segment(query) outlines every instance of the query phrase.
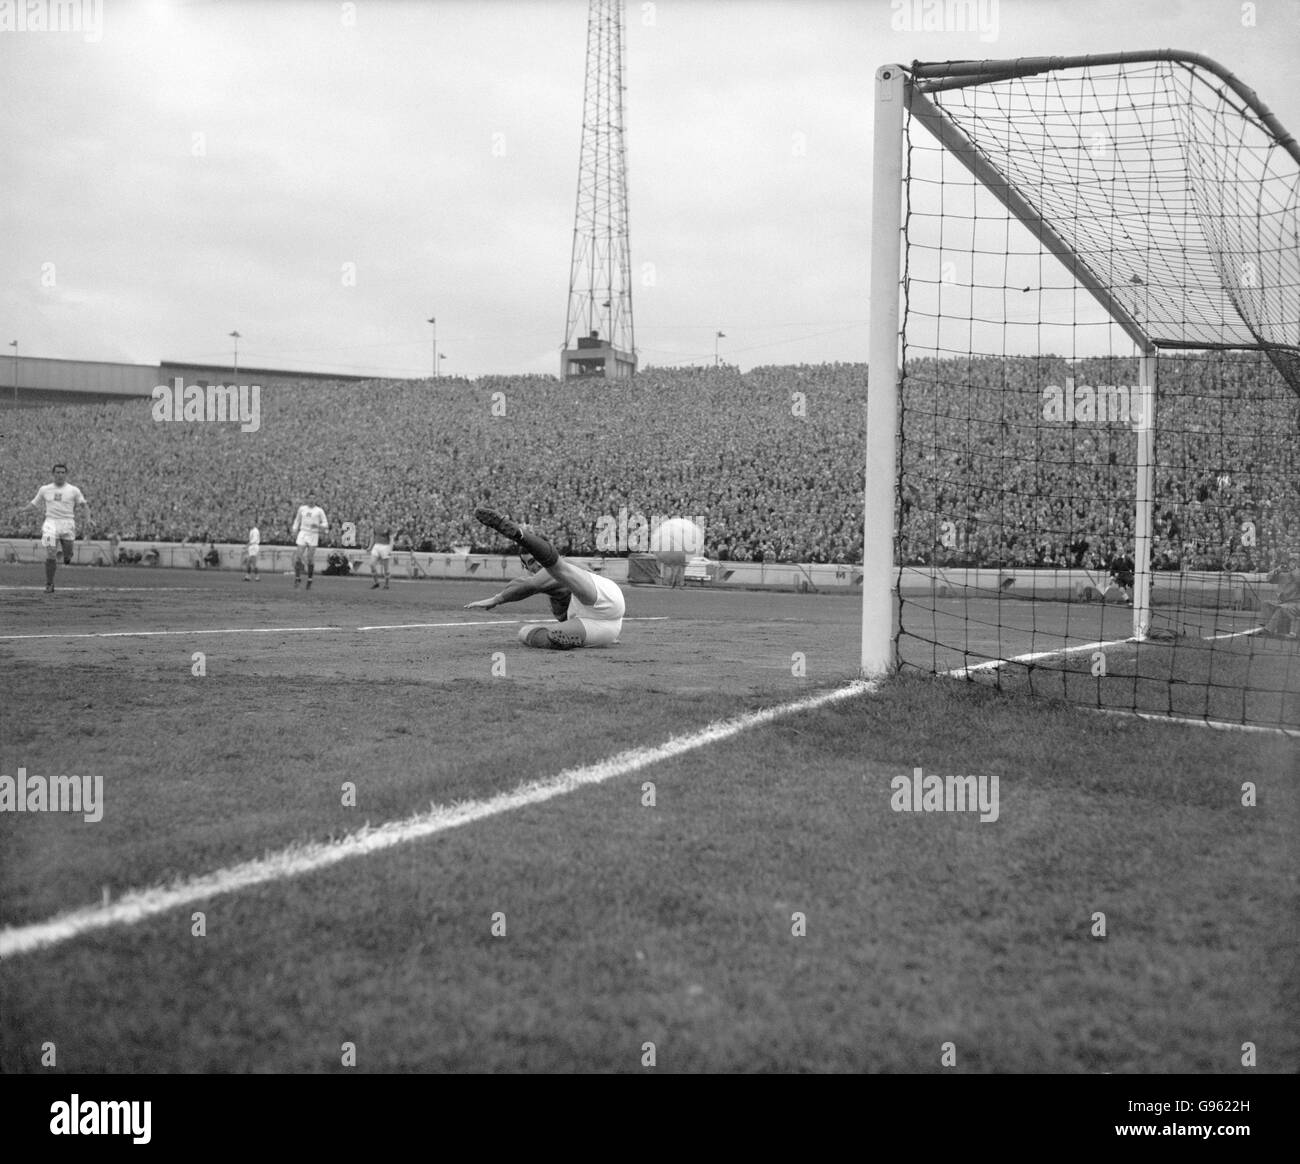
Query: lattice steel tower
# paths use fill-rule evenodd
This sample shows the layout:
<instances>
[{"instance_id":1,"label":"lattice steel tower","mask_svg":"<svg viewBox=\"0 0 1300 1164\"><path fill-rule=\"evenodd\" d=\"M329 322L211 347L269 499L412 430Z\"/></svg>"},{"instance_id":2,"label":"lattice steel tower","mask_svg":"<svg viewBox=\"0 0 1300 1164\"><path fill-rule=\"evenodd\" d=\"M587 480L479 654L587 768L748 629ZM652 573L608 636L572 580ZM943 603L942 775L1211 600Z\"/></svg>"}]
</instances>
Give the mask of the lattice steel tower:
<instances>
[{"instance_id":1,"label":"lattice steel tower","mask_svg":"<svg viewBox=\"0 0 1300 1164\"><path fill-rule=\"evenodd\" d=\"M624 0L590 0L589 9L583 122L572 255L561 377L596 376L612 379L630 376L636 368L631 285L623 98Z\"/></svg>"}]
</instances>

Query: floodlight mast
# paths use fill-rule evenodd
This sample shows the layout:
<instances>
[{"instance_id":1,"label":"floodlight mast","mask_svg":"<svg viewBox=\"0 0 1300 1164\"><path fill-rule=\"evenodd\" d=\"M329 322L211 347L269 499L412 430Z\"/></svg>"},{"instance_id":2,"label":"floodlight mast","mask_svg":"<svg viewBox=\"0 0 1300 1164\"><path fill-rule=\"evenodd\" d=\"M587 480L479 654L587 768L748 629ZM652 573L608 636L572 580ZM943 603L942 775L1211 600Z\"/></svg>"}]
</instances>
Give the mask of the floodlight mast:
<instances>
[{"instance_id":1,"label":"floodlight mast","mask_svg":"<svg viewBox=\"0 0 1300 1164\"><path fill-rule=\"evenodd\" d=\"M624 113L624 0L590 0L589 6L582 134L561 378L596 375L613 379L631 375L637 366L633 320Z\"/></svg>"}]
</instances>

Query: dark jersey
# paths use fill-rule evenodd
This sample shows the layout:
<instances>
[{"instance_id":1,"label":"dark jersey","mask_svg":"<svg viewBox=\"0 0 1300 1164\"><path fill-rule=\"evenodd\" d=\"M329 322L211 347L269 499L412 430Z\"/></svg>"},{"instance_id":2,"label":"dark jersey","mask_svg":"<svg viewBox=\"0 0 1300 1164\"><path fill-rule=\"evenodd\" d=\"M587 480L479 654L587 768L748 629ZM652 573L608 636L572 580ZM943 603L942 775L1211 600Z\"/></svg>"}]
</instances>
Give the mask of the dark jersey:
<instances>
[{"instance_id":1,"label":"dark jersey","mask_svg":"<svg viewBox=\"0 0 1300 1164\"><path fill-rule=\"evenodd\" d=\"M548 597L553 615L557 619L561 621L566 620L571 596L571 592L567 589L563 589L557 592L548 592Z\"/></svg>"}]
</instances>

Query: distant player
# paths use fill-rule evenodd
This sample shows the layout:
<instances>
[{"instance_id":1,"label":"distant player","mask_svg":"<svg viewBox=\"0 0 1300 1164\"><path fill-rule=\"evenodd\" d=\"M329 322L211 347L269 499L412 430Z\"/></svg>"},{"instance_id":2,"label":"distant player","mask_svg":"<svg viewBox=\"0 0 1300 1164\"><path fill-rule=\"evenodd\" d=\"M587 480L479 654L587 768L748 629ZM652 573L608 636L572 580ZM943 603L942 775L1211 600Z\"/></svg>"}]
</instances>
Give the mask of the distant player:
<instances>
[{"instance_id":1,"label":"distant player","mask_svg":"<svg viewBox=\"0 0 1300 1164\"><path fill-rule=\"evenodd\" d=\"M260 580L259 564L260 546L260 530L255 521L249 531L247 547L244 558L244 573L243 580L250 581L250 576L254 580Z\"/></svg>"},{"instance_id":2,"label":"distant player","mask_svg":"<svg viewBox=\"0 0 1300 1164\"><path fill-rule=\"evenodd\" d=\"M558 623L530 623L519 629L518 638L527 646L540 649L568 650L580 647L606 646L619 641L625 606L623 594L617 584L562 558L550 543L525 526L519 526L491 509L481 507L475 510L477 520L500 533L520 547L526 566L537 571L524 578L514 580L492 597L467 604L466 609L490 610L501 604L520 600L535 594L546 594Z\"/></svg>"},{"instance_id":3,"label":"distant player","mask_svg":"<svg viewBox=\"0 0 1300 1164\"><path fill-rule=\"evenodd\" d=\"M309 493L307 502L299 507L291 527L291 533L296 535L296 547L293 560L295 589L301 584L304 567L307 575L306 589L310 589L314 572L314 554L322 534L329 530L328 518L322 508L315 504L315 493Z\"/></svg>"},{"instance_id":4,"label":"distant player","mask_svg":"<svg viewBox=\"0 0 1300 1164\"><path fill-rule=\"evenodd\" d=\"M1261 628L1262 633L1270 636L1295 638L1300 637L1300 567L1293 562L1290 569L1280 567L1268 575L1268 581L1278 586L1277 603L1264 602L1261 606L1261 611L1266 620Z\"/></svg>"},{"instance_id":5,"label":"distant player","mask_svg":"<svg viewBox=\"0 0 1300 1164\"><path fill-rule=\"evenodd\" d=\"M1127 603L1132 603L1135 580L1135 564L1132 556L1117 554L1112 557L1108 564L1109 578L1120 587L1123 599Z\"/></svg>"},{"instance_id":6,"label":"distant player","mask_svg":"<svg viewBox=\"0 0 1300 1164\"><path fill-rule=\"evenodd\" d=\"M34 498L24 507L43 509L44 517L41 540L46 553L45 559L46 593L53 593L58 551L61 546L64 565L71 563L76 532L76 510L79 505L83 510L83 533L88 534L91 526L89 506L80 489L67 481L67 466L60 463L53 466L54 481L39 488Z\"/></svg>"},{"instance_id":7,"label":"distant player","mask_svg":"<svg viewBox=\"0 0 1300 1164\"><path fill-rule=\"evenodd\" d=\"M378 575L382 568L383 582L383 589L389 589L390 565L393 554L393 531L389 529L376 532L374 542L370 548L372 583L371 589L379 588Z\"/></svg>"}]
</instances>

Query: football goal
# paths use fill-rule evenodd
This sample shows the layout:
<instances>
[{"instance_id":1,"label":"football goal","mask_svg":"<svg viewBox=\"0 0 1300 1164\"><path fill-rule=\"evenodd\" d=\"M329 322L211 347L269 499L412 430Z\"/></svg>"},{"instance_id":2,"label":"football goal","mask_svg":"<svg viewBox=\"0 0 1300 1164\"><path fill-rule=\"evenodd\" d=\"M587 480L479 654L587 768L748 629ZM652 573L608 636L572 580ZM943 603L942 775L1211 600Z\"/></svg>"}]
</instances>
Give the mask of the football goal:
<instances>
[{"instance_id":1,"label":"football goal","mask_svg":"<svg viewBox=\"0 0 1300 1164\"><path fill-rule=\"evenodd\" d=\"M862 659L866 676L912 667L1120 710L1228 724L1300 730L1300 620L1285 613L1300 572L1300 147L1245 83L1201 54L1163 50L1090 56L886 65L876 72Z\"/></svg>"}]
</instances>

